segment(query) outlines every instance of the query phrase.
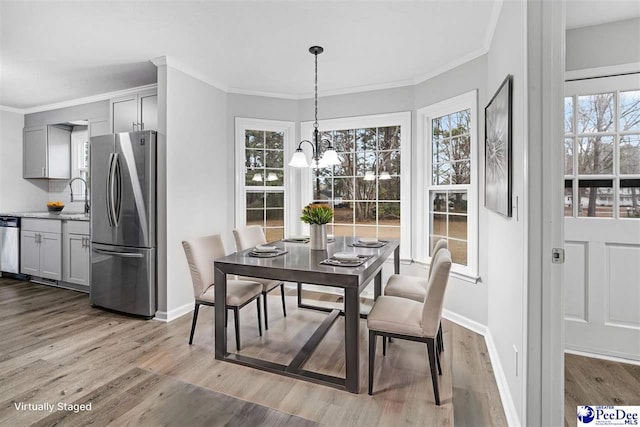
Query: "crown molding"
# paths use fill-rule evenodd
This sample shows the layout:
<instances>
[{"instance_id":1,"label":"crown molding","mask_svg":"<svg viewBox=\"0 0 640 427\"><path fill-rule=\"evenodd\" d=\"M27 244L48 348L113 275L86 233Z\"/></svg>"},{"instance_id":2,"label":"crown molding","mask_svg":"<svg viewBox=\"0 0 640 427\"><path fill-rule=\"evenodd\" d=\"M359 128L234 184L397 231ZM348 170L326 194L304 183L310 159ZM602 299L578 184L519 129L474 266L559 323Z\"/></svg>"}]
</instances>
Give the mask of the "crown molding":
<instances>
[{"instance_id":1,"label":"crown molding","mask_svg":"<svg viewBox=\"0 0 640 427\"><path fill-rule=\"evenodd\" d=\"M29 114L46 111L63 108L81 105L130 95L144 90L157 88L157 83L146 85L110 92L104 93L76 99L38 106L21 109L3 106L2 109L6 111L10 111L22 114Z\"/></svg>"},{"instance_id":2,"label":"crown molding","mask_svg":"<svg viewBox=\"0 0 640 427\"><path fill-rule=\"evenodd\" d=\"M195 70L194 68L172 57L166 56L158 57L151 60L157 67L166 66L177 70L220 90L227 93L229 92L229 86L220 81Z\"/></svg>"},{"instance_id":3,"label":"crown molding","mask_svg":"<svg viewBox=\"0 0 640 427\"><path fill-rule=\"evenodd\" d=\"M489 22L488 30L484 41L483 46L486 50L488 52L490 48L495 32L503 4L503 0L496 0L493 6Z\"/></svg>"},{"instance_id":4,"label":"crown molding","mask_svg":"<svg viewBox=\"0 0 640 427\"><path fill-rule=\"evenodd\" d=\"M23 109L16 108L2 105L0 105L0 111L5 111L13 113L21 114L25 114Z\"/></svg>"}]
</instances>

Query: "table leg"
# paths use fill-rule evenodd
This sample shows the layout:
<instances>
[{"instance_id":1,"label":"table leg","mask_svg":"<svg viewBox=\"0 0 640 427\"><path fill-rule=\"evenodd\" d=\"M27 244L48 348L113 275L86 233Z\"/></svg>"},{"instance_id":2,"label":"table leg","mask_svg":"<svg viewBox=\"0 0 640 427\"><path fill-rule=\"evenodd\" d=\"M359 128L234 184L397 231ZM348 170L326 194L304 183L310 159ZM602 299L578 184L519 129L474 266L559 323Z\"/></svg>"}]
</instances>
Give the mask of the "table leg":
<instances>
[{"instance_id":1,"label":"table leg","mask_svg":"<svg viewBox=\"0 0 640 427\"><path fill-rule=\"evenodd\" d=\"M374 300L375 300L381 295L382 281L382 269L380 269L380 270L376 275L374 279Z\"/></svg>"},{"instance_id":2,"label":"table leg","mask_svg":"<svg viewBox=\"0 0 640 427\"><path fill-rule=\"evenodd\" d=\"M359 393L359 336L360 302L357 288L345 288L345 349L346 371L345 388L352 393Z\"/></svg>"},{"instance_id":3,"label":"table leg","mask_svg":"<svg viewBox=\"0 0 640 427\"><path fill-rule=\"evenodd\" d=\"M401 247L397 246L394 251L394 273L396 274L400 274L400 248Z\"/></svg>"},{"instance_id":4,"label":"table leg","mask_svg":"<svg viewBox=\"0 0 640 427\"><path fill-rule=\"evenodd\" d=\"M226 274L216 266L214 268L214 279L215 287L214 287L215 303L215 358L219 360L223 359L227 354L227 329L225 324L226 304L226 289L227 285L226 280Z\"/></svg>"}]
</instances>

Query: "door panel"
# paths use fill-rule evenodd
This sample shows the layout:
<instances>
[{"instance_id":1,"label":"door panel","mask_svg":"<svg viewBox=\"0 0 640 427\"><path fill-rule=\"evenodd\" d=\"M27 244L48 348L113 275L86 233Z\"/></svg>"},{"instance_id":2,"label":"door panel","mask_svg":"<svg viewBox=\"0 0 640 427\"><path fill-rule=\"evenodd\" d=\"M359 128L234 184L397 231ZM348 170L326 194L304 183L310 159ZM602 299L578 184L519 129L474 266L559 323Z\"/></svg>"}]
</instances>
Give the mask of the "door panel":
<instances>
[{"instance_id":1,"label":"door panel","mask_svg":"<svg viewBox=\"0 0 640 427\"><path fill-rule=\"evenodd\" d=\"M114 230L110 225L108 205L107 204L107 187L109 172L109 163L110 157L114 151L114 135L104 135L90 138L90 168L91 178L90 182L91 214L91 231L92 241L103 243L111 243L113 240Z\"/></svg>"},{"instance_id":2,"label":"door panel","mask_svg":"<svg viewBox=\"0 0 640 427\"><path fill-rule=\"evenodd\" d=\"M46 176L47 154L47 130L46 125L34 128L24 129L24 151L23 178L41 178Z\"/></svg>"},{"instance_id":3,"label":"door panel","mask_svg":"<svg viewBox=\"0 0 640 427\"><path fill-rule=\"evenodd\" d=\"M156 268L155 249L137 249L96 244L92 244L91 251L91 286L90 299L92 304L102 307L126 313L144 316L155 316L156 304Z\"/></svg>"},{"instance_id":4,"label":"door panel","mask_svg":"<svg viewBox=\"0 0 640 427\"><path fill-rule=\"evenodd\" d=\"M115 239L113 243L117 245L137 247L155 247L155 135L149 132L137 132L128 134L120 134L116 136L116 149L120 189L115 193L120 195L116 203L116 217L117 223Z\"/></svg>"},{"instance_id":5,"label":"door panel","mask_svg":"<svg viewBox=\"0 0 640 427\"><path fill-rule=\"evenodd\" d=\"M139 113L140 121L143 125L143 130L157 130L157 94L153 94L147 95L140 94L140 108Z\"/></svg>"},{"instance_id":6,"label":"door panel","mask_svg":"<svg viewBox=\"0 0 640 427\"><path fill-rule=\"evenodd\" d=\"M40 252L40 277L56 280L62 280L62 276L61 272L62 266L62 243L60 234L50 233L38 233L41 235Z\"/></svg>"},{"instance_id":7,"label":"door panel","mask_svg":"<svg viewBox=\"0 0 640 427\"><path fill-rule=\"evenodd\" d=\"M69 234L67 239L65 259L65 276L64 280L68 282L88 286L89 266L89 254L86 242L88 242L89 236L74 234Z\"/></svg>"},{"instance_id":8,"label":"door panel","mask_svg":"<svg viewBox=\"0 0 640 427\"><path fill-rule=\"evenodd\" d=\"M21 274L40 276L40 248L37 242L38 240L35 232L27 231L21 231Z\"/></svg>"},{"instance_id":9,"label":"door panel","mask_svg":"<svg viewBox=\"0 0 640 427\"><path fill-rule=\"evenodd\" d=\"M135 94L133 96L115 100L111 104L112 111L111 112L112 115L113 133L129 132L134 131L133 122L137 122L137 98Z\"/></svg>"}]
</instances>

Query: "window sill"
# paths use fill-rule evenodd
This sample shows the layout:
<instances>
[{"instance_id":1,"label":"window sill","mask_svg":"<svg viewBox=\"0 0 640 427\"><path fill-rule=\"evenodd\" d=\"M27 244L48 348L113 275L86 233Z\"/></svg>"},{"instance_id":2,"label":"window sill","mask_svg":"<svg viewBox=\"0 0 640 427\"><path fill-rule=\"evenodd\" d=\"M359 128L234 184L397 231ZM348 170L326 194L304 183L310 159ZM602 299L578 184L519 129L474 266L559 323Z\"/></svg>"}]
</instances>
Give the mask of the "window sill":
<instances>
[{"instance_id":1,"label":"window sill","mask_svg":"<svg viewBox=\"0 0 640 427\"><path fill-rule=\"evenodd\" d=\"M482 281L480 276L475 274L471 274L453 270L450 272L450 276L460 280L473 284L475 284ZM430 264L419 261L413 261L413 262L425 268L429 268ZM453 268L455 268L455 264L454 266Z\"/></svg>"}]
</instances>

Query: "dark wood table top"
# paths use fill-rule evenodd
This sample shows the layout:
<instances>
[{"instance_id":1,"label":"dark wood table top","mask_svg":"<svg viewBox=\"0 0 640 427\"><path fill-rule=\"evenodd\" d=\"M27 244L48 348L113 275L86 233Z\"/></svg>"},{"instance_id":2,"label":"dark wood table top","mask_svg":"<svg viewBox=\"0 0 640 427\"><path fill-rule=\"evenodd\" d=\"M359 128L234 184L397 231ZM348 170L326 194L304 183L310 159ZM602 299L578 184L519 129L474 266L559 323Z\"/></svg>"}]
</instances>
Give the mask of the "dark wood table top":
<instances>
[{"instance_id":1,"label":"dark wood table top","mask_svg":"<svg viewBox=\"0 0 640 427\"><path fill-rule=\"evenodd\" d=\"M215 266L228 274L236 274L263 278L341 287L350 287L359 286L372 275L399 246L399 240L391 240L384 246L380 248L372 248L354 247L348 246L358 240L354 237L348 237L336 236L334 243L328 243L327 251L309 250L309 243L292 243L280 241L273 242L268 244L286 250L286 254L271 258L252 257L248 255L251 249L239 251L219 259L215 260ZM321 264L322 261L332 256L338 252L353 252L365 255L374 255L360 266L356 267L334 266Z\"/></svg>"}]
</instances>

